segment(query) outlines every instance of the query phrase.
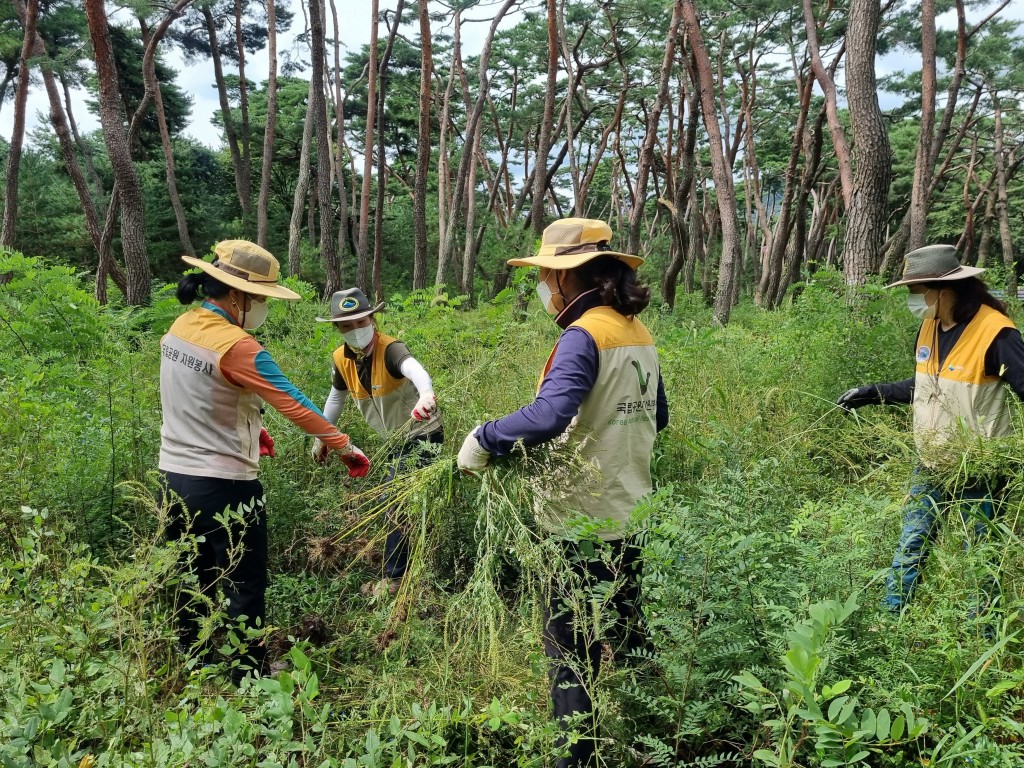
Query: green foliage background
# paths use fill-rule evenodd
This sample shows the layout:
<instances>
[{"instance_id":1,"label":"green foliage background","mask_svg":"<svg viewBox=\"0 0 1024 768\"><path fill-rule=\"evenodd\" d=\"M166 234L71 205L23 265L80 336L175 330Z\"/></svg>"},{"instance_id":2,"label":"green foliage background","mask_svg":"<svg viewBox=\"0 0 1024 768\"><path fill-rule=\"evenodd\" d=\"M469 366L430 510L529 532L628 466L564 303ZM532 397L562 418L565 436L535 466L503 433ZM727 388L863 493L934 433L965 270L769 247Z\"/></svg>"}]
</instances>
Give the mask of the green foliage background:
<instances>
[{"instance_id":1,"label":"green foliage background","mask_svg":"<svg viewBox=\"0 0 1024 768\"><path fill-rule=\"evenodd\" d=\"M230 689L219 667L201 668L177 655L168 614L178 549L162 542L154 472L159 441L158 339L181 310L167 286L148 308L99 307L75 269L11 253L0 258L0 270L14 275L0 290L0 684L0 765L99 765L538 766L551 763L556 735L549 719L538 604L513 576L497 574L498 592L466 602L474 562L493 557L525 572L531 564L505 537L488 552L480 521L499 496L516 502L523 458L500 462L483 483L451 472L451 458L471 425L528 403L557 330L534 301L522 318L515 303L530 287L522 278L493 301L467 311L458 297L417 294L390 297L382 328L406 341L434 378L449 437L428 488L431 551L415 580L397 599L360 585L375 578L373 520L361 540L341 539L368 484L348 480L340 467L316 468L308 458L309 440L273 411L266 416L279 456L262 467L270 511L273 646L287 668L276 677ZM955 512L947 518L914 605L898 620L878 611L883 575L900 529L900 503L915 459L906 412L892 407L843 415L831 403L849 385L909 376L914 327L900 296L870 285L851 301L839 275L824 272L798 288L787 306L770 314L743 303L728 328L714 328L699 297L682 297L671 315L653 307L644 315L659 345L672 419L655 450L656 494L641 506L649 531L644 588L655 648L642 673L606 665L597 689L607 765L1019 765L1024 677L1020 667L1020 441L964 459L998 466L1013 479L1000 523L990 540L965 552ZM338 339L332 328L316 322L312 287L291 280L307 301L275 304L260 338L299 388L320 402L329 387L328 358ZM992 566L1002 575L1003 605L982 620L967 620L969 598ZM341 423L370 454L383 450L350 408ZM452 618L493 618L490 629Z\"/></svg>"}]
</instances>

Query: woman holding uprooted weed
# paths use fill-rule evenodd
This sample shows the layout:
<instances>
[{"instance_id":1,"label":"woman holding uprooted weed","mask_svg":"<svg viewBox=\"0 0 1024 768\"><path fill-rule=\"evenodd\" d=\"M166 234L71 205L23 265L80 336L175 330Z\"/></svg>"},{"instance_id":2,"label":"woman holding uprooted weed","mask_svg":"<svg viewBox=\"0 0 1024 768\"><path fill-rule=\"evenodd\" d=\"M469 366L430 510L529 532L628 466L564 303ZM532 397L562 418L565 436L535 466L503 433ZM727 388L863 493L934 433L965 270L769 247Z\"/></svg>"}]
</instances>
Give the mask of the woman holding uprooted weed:
<instances>
[{"instance_id":1,"label":"woman holding uprooted weed","mask_svg":"<svg viewBox=\"0 0 1024 768\"><path fill-rule=\"evenodd\" d=\"M430 376L404 343L379 331L374 316L384 308L383 304L371 305L361 289L355 287L335 292L332 297L330 316L316 320L332 323L345 341L332 354L332 388L324 407L324 415L332 423L336 423L349 396L368 425L386 439L397 438L400 442L391 450L386 483L393 484L406 470L424 465L438 450L444 439L443 427ZM407 532L399 521L394 520L384 542L384 574L392 589L397 589L409 565L409 548ZM312 449L313 460L319 463L326 459L329 447L318 439Z\"/></svg>"},{"instance_id":2,"label":"woman holding uprooted weed","mask_svg":"<svg viewBox=\"0 0 1024 768\"><path fill-rule=\"evenodd\" d=\"M557 761L559 767L590 765L595 758L596 719L589 687L599 672L602 637L595 635L589 607L600 602L612 605L617 658L644 645L646 638L640 607L641 548L636 536L629 536L628 521L638 501L653 489L650 468L656 434L668 424L668 410L655 342L637 315L648 306L651 291L638 283L635 270L644 259L610 249L611 228L602 221L574 218L557 221L545 229L540 249L534 257L509 260L510 265L540 267L538 293L546 309L563 331L545 367L535 400L515 413L475 428L465 439L457 461L461 470L479 472L495 457L509 454L519 441L528 448L559 438L576 449L596 471L584 479L571 478L545 506L557 523L548 522L549 534L558 537L573 573L549 588L543 638L549 660L553 713L561 723L582 716L581 737L566 746L569 755ZM594 555L571 535L569 521L581 518L599 521L599 536L607 551ZM566 597L574 580L582 583L587 596L581 611ZM608 583L615 585L609 598Z\"/></svg>"},{"instance_id":3,"label":"woman holding uprooted weed","mask_svg":"<svg viewBox=\"0 0 1024 768\"><path fill-rule=\"evenodd\" d=\"M974 537L984 536L995 511L995 502L1005 480L958 477L964 437L969 443L1011 435L1012 421L1004 383L1024 400L1024 341L1001 303L977 276L985 270L961 265L955 247L935 244L907 253L902 278L888 287L909 286L908 309L922 321L915 347L916 369L914 377L902 381L861 386L846 391L836 404L848 410L875 404L911 404L919 462L904 512L903 528L888 578L883 608L898 614L911 599L930 544L937 532L940 505L947 503L959 508L964 522L970 525ZM996 596L992 590L982 598L988 603ZM974 613L986 607L978 604Z\"/></svg>"}]
</instances>

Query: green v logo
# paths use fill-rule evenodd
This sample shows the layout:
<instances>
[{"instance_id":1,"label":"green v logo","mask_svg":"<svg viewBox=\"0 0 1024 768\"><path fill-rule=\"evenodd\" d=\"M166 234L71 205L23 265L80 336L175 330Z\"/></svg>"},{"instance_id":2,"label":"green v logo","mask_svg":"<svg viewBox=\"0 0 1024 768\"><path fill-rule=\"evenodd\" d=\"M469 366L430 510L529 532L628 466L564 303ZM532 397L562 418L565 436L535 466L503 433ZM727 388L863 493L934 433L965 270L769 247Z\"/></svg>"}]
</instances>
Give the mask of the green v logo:
<instances>
[{"instance_id":1,"label":"green v logo","mask_svg":"<svg viewBox=\"0 0 1024 768\"><path fill-rule=\"evenodd\" d=\"M630 362L635 367L640 388L641 396L646 395L649 387L650 379L650 372L644 373L637 359Z\"/></svg>"}]
</instances>

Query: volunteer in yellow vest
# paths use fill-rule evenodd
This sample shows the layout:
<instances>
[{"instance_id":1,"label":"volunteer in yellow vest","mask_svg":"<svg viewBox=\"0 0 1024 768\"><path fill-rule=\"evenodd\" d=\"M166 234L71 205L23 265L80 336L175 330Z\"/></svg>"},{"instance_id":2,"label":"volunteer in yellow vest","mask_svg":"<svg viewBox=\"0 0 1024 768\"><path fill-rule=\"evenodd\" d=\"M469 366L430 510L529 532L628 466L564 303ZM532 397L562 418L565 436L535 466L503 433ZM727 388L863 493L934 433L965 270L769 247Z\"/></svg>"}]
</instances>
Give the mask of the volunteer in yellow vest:
<instances>
[{"instance_id":1,"label":"volunteer in yellow vest","mask_svg":"<svg viewBox=\"0 0 1024 768\"><path fill-rule=\"evenodd\" d=\"M939 504L957 505L965 522L971 522L975 536L983 536L994 513L994 498L1001 489L1001 483L968 478L952 487L960 457L956 441L966 435L993 439L1011 434L1012 424L1005 384L1009 384L1018 397L1024 398L1024 342L999 300L992 296L977 275L985 270L961 265L955 247L935 244L908 253L902 278L888 287L909 286L908 309L922 321L915 346L916 376L903 381L868 385L849 390L839 398L836 404L849 410L870 404L913 404L914 435L920 458L905 511L904 525L888 579L884 607L893 612L900 612L911 598L930 544L936 534Z\"/></svg>"},{"instance_id":2,"label":"volunteer in yellow vest","mask_svg":"<svg viewBox=\"0 0 1024 768\"><path fill-rule=\"evenodd\" d=\"M163 418L159 464L172 512L168 535L174 541L189 533L196 535L194 556L184 558L183 566L196 574L200 592L211 601L219 585L226 596L228 616L253 628L265 621L265 593L267 585L267 523L263 488L257 477L259 456L274 455L273 442L262 426L262 406L265 401L338 454L354 477L364 476L370 467L367 458L287 379L265 349L249 334L267 319L268 298L298 300L301 296L278 283L279 263L272 254L248 241L230 240L217 244L213 263L190 257L181 258L201 271L182 277L176 294L181 304L202 303L181 315L161 339L160 389ZM194 601L181 588L176 614L180 645L188 652L207 654L199 645L200 621L209 608L205 601ZM253 643L244 662L263 672L264 650ZM217 520L227 509L236 514L226 525ZM240 680L245 669L234 666L233 679Z\"/></svg>"},{"instance_id":3,"label":"volunteer in yellow vest","mask_svg":"<svg viewBox=\"0 0 1024 768\"><path fill-rule=\"evenodd\" d=\"M668 424L668 410L655 342L637 315L649 305L650 289L637 283L635 270L644 259L610 249L612 230L602 221L572 218L557 221L545 229L537 256L510 260L509 265L540 267L538 293L545 308L563 330L544 370L535 401L514 413L476 428L466 437L458 458L459 467L468 472L482 471L493 457L507 455L519 440L528 448L558 438L575 447L596 468L596 477L577 478L546 504L545 516L557 520L583 516L604 521L599 534L610 551L607 558L585 554L586 548L565 535L562 545L574 573L595 595L607 593L608 582L621 582L611 602L615 614L616 656L621 660L647 642L640 605L641 549L635 537L625 538L629 517L640 498L652 490L650 466L656 434ZM558 762L558 767L586 765L594 759L596 730L592 699L588 689L599 672L602 638L596 635L588 609L580 616L562 600L573 580L568 574L563 584L553 584L548 599L543 640L549 658L553 712L559 721L584 713L583 736L568 747L569 755ZM548 533L561 537L567 533L562 523L551 522Z\"/></svg>"},{"instance_id":4,"label":"volunteer in yellow vest","mask_svg":"<svg viewBox=\"0 0 1024 768\"><path fill-rule=\"evenodd\" d=\"M324 408L325 418L335 424L350 394L358 410L369 426L386 439L399 438L402 442L392 451L386 482L390 483L403 472L428 460L443 442L443 429L430 376L402 342L379 332L373 316L383 308L383 303L372 307L359 287L333 293L330 317L316 319L320 322L332 322L342 335L344 342L333 354L332 387ZM388 579L401 579L408 567L408 544L405 530L397 524L386 536L384 554L384 572ZM326 457L327 446L317 440L313 447L313 460L320 462Z\"/></svg>"}]
</instances>

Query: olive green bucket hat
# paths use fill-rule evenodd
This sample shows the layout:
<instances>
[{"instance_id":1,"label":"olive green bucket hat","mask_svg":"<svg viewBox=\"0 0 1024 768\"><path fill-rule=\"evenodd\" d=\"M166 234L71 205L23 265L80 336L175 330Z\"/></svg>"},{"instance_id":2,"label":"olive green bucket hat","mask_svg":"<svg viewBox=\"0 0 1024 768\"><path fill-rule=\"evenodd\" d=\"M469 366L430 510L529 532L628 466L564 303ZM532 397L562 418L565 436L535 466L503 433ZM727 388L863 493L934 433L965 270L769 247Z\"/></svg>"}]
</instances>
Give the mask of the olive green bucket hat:
<instances>
[{"instance_id":1,"label":"olive green bucket hat","mask_svg":"<svg viewBox=\"0 0 1024 768\"><path fill-rule=\"evenodd\" d=\"M907 253L904 259L904 267L901 279L886 286L887 288L918 283L923 283L960 280L983 273L986 269L961 265L957 249L950 245L930 245Z\"/></svg>"},{"instance_id":2,"label":"olive green bucket hat","mask_svg":"<svg viewBox=\"0 0 1024 768\"><path fill-rule=\"evenodd\" d=\"M379 303L375 306L371 305L364 293L357 287L336 291L331 297L331 313L329 317L317 317L316 322L338 322L358 320L381 311L384 307L384 302Z\"/></svg>"}]
</instances>

